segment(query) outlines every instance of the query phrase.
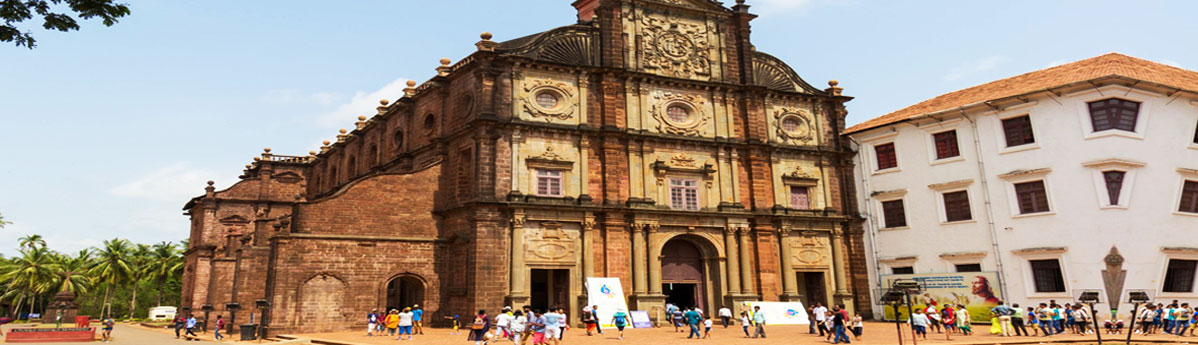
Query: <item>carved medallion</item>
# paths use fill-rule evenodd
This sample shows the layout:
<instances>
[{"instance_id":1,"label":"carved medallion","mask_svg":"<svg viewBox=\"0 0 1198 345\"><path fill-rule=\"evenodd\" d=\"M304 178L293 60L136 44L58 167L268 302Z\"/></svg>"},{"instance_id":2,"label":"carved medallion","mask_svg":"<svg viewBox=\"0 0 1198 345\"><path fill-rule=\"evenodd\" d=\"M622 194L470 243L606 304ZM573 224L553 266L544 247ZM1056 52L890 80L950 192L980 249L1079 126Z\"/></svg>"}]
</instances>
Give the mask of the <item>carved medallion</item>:
<instances>
[{"instance_id":1,"label":"carved medallion","mask_svg":"<svg viewBox=\"0 0 1198 345\"><path fill-rule=\"evenodd\" d=\"M807 265L811 265L820 264L824 262L824 256L822 252L818 250L812 249L804 249L799 251L796 256L798 263Z\"/></svg>"},{"instance_id":2,"label":"carved medallion","mask_svg":"<svg viewBox=\"0 0 1198 345\"><path fill-rule=\"evenodd\" d=\"M706 103L705 99L697 95L668 92L657 92L654 96L656 104L649 109L651 115L657 122L656 128L662 133L692 136L700 136L704 134L709 117L704 108Z\"/></svg>"},{"instance_id":3,"label":"carved medallion","mask_svg":"<svg viewBox=\"0 0 1198 345\"><path fill-rule=\"evenodd\" d=\"M793 144L807 144L813 137L812 117L809 111L786 108L782 108L774 112L776 136L781 141Z\"/></svg>"},{"instance_id":4,"label":"carved medallion","mask_svg":"<svg viewBox=\"0 0 1198 345\"><path fill-rule=\"evenodd\" d=\"M521 99L523 109L533 117L543 118L548 122L555 120L568 120L573 118L577 105L572 86L563 82L538 79L524 82L525 95Z\"/></svg>"},{"instance_id":5,"label":"carved medallion","mask_svg":"<svg viewBox=\"0 0 1198 345\"><path fill-rule=\"evenodd\" d=\"M643 56L643 68L650 70L656 70L665 75L670 76L688 78L695 78L699 76L709 76L711 72L710 63L707 56L708 46L707 41L707 29L705 25L687 22L662 15L654 14L641 17L642 26L641 39L644 43L641 51Z\"/></svg>"}]
</instances>

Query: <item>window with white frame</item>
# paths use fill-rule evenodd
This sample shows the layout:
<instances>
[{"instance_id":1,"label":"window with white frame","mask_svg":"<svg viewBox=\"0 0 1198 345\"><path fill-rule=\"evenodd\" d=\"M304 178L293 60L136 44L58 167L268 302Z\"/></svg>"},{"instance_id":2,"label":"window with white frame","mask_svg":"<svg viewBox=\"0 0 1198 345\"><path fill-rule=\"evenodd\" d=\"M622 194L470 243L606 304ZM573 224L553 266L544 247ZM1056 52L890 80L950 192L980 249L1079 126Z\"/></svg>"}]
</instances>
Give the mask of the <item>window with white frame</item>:
<instances>
[{"instance_id":1,"label":"window with white frame","mask_svg":"<svg viewBox=\"0 0 1198 345\"><path fill-rule=\"evenodd\" d=\"M1047 259L1029 260L1034 285L1036 293L1053 293L1066 292L1063 273L1059 259L1054 258L1052 259Z\"/></svg>"},{"instance_id":2,"label":"window with white frame","mask_svg":"<svg viewBox=\"0 0 1198 345\"><path fill-rule=\"evenodd\" d=\"M946 222L952 222L972 220L971 208L968 194L966 190L957 191L942 193Z\"/></svg>"},{"instance_id":3,"label":"window with white frame","mask_svg":"<svg viewBox=\"0 0 1198 345\"><path fill-rule=\"evenodd\" d=\"M951 130L932 134L934 146L935 159L938 160L946 159L960 156L957 134L956 130Z\"/></svg>"},{"instance_id":4,"label":"window with white frame","mask_svg":"<svg viewBox=\"0 0 1198 345\"><path fill-rule=\"evenodd\" d=\"M563 195L562 189L563 175L561 170L536 169L537 184L536 189L536 194L539 196L548 196L559 197Z\"/></svg>"},{"instance_id":5,"label":"window with white frame","mask_svg":"<svg viewBox=\"0 0 1198 345\"><path fill-rule=\"evenodd\" d=\"M1198 180L1185 180L1182 187L1181 193L1180 204L1178 210L1179 212L1190 213L1198 213Z\"/></svg>"},{"instance_id":6,"label":"window with white frame","mask_svg":"<svg viewBox=\"0 0 1198 345\"><path fill-rule=\"evenodd\" d=\"M1121 130L1131 132L1136 132L1136 125L1140 110L1141 103L1139 102L1117 98L1110 98L1087 103L1091 120L1092 127L1094 132L1098 132L1108 130Z\"/></svg>"},{"instance_id":7,"label":"window with white frame","mask_svg":"<svg viewBox=\"0 0 1198 345\"><path fill-rule=\"evenodd\" d=\"M671 178L669 181L670 203L672 209L679 210L699 210L699 181L696 179L689 179Z\"/></svg>"},{"instance_id":8,"label":"window with white frame","mask_svg":"<svg viewBox=\"0 0 1198 345\"><path fill-rule=\"evenodd\" d=\"M1043 180L1037 180L1024 182L1014 184L1015 193L1018 206L1019 214L1045 213L1050 211L1047 194L1047 190Z\"/></svg>"},{"instance_id":9,"label":"window with white frame","mask_svg":"<svg viewBox=\"0 0 1198 345\"><path fill-rule=\"evenodd\" d=\"M1137 168L1143 167L1146 163L1114 158L1083 163L1082 165L1091 169L1093 175L1095 188L1100 208L1126 208L1129 204Z\"/></svg>"}]
</instances>

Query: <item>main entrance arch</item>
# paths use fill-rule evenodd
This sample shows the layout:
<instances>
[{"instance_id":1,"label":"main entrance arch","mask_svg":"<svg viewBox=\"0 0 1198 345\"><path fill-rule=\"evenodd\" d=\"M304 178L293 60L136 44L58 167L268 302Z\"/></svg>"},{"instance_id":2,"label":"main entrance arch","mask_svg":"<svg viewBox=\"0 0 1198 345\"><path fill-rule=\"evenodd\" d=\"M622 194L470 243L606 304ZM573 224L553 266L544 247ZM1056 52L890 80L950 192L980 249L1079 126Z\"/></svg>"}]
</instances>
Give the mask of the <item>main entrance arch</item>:
<instances>
[{"instance_id":1,"label":"main entrance arch","mask_svg":"<svg viewBox=\"0 0 1198 345\"><path fill-rule=\"evenodd\" d=\"M664 243L661 253L661 276L662 292L666 297L666 302L682 307L699 307L705 310L710 309L706 306L708 291L705 258L701 249L691 241L680 237L676 237Z\"/></svg>"},{"instance_id":2,"label":"main entrance arch","mask_svg":"<svg viewBox=\"0 0 1198 345\"><path fill-rule=\"evenodd\" d=\"M424 283L420 278L410 275L401 275L391 279L386 285L385 294L386 310L396 309L401 310L405 307L411 307L414 305L424 305L424 296L425 288Z\"/></svg>"}]
</instances>

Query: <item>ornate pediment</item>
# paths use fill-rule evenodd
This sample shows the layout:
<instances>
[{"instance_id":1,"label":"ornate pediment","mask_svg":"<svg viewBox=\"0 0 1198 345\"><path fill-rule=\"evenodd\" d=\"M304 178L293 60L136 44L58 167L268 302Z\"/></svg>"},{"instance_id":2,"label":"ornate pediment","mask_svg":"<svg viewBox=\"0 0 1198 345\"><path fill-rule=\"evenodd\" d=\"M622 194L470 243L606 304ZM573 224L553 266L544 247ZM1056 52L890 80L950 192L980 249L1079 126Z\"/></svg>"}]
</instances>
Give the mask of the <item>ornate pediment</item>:
<instances>
[{"instance_id":1,"label":"ornate pediment","mask_svg":"<svg viewBox=\"0 0 1198 345\"><path fill-rule=\"evenodd\" d=\"M250 222L250 220L246 218L239 215L232 215L223 218L219 220L220 223L226 225L234 225L245 224Z\"/></svg>"},{"instance_id":2,"label":"ornate pediment","mask_svg":"<svg viewBox=\"0 0 1198 345\"><path fill-rule=\"evenodd\" d=\"M547 146L545 151L541 154L537 156L533 156L526 158L526 163L531 166L554 169L571 169L573 166L573 161L555 152L553 146Z\"/></svg>"},{"instance_id":3,"label":"ornate pediment","mask_svg":"<svg viewBox=\"0 0 1198 345\"><path fill-rule=\"evenodd\" d=\"M753 57L753 69L754 83L771 89L783 91L813 94L822 94L823 92L813 87L800 78L794 70L778 58L768 54L760 52L756 52Z\"/></svg>"},{"instance_id":4,"label":"ornate pediment","mask_svg":"<svg viewBox=\"0 0 1198 345\"><path fill-rule=\"evenodd\" d=\"M586 25L571 25L501 43L498 49L506 55L520 56L538 60L560 63L570 65L591 66L598 64L597 46L597 41L593 38L597 33L594 27Z\"/></svg>"},{"instance_id":5,"label":"ornate pediment","mask_svg":"<svg viewBox=\"0 0 1198 345\"><path fill-rule=\"evenodd\" d=\"M715 172L714 164L707 162L701 164L694 158L684 153L677 153L672 156L666 161L658 160L652 163L651 167L658 171L658 176L662 175L667 171L689 172L693 173L710 174Z\"/></svg>"},{"instance_id":6,"label":"ornate pediment","mask_svg":"<svg viewBox=\"0 0 1198 345\"><path fill-rule=\"evenodd\" d=\"M293 172L283 172L277 173L272 175L272 178L282 183L292 184L297 183L303 180L303 177Z\"/></svg>"},{"instance_id":7,"label":"ornate pediment","mask_svg":"<svg viewBox=\"0 0 1198 345\"><path fill-rule=\"evenodd\" d=\"M814 185L818 183L819 177L806 171L801 167L796 167L793 171L786 173L782 176L783 181L789 184L810 185Z\"/></svg>"}]
</instances>

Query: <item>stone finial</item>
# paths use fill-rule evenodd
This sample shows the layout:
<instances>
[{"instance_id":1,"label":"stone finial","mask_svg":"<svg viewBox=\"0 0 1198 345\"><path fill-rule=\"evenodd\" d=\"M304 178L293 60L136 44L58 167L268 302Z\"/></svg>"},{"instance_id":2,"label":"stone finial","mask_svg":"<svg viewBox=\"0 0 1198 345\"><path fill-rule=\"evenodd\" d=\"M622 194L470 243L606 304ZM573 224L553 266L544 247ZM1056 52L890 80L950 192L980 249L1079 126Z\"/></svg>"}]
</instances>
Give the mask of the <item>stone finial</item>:
<instances>
[{"instance_id":1,"label":"stone finial","mask_svg":"<svg viewBox=\"0 0 1198 345\"><path fill-rule=\"evenodd\" d=\"M252 168L252 164L246 164L245 167L246 169L250 169Z\"/></svg>"},{"instance_id":2,"label":"stone finial","mask_svg":"<svg viewBox=\"0 0 1198 345\"><path fill-rule=\"evenodd\" d=\"M253 161L256 162L260 161L261 158L259 157L253 157Z\"/></svg>"},{"instance_id":3,"label":"stone finial","mask_svg":"<svg viewBox=\"0 0 1198 345\"><path fill-rule=\"evenodd\" d=\"M345 129L339 129L339 133L342 134L346 134L347 132L347 130Z\"/></svg>"},{"instance_id":4,"label":"stone finial","mask_svg":"<svg viewBox=\"0 0 1198 345\"><path fill-rule=\"evenodd\" d=\"M825 90L829 95L834 96L841 96L842 94L843 88L839 87L839 82L834 79L827 82L830 87Z\"/></svg>"},{"instance_id":5,"label":"stone finial","mask_svg":"<svg viewBox=\"0 0 1198 345\"><path fill-rule=\"evenodd\" d=\"M379 103L383 106L387 106L389 103L390 102L386 99L380 99Z\"/></svg>"},{"instance_id":6,"label":"stone finial","mask_svg":"<svg viewBox=\"0 0 1198 345\"><path fill-rule=\"evenodd\" d=\"M330 145L330 141L326 140L324 141L323 142L323 146L327 146Z\"/></svg>"},{"instance_id":7,"label":"stone finial","mask_svg":"<svg viewBox=\"0 0 1198 345\"><path fill-rule=\"evenodd\" d=\"M367 117L363 115L359 115L361 116L358 116L358 120L361 121L365 121Z\"/></svg>"},{"instance_id":8,"label":"stone finial","mask_svg":"<svg viewBox=\"0 0 1198 345\"><path fill-rule=\"evenodd\" d=\"M207 180L207 185L205 188L205 195L208 197L212 197L214 194L215 189L214 185L215 181L210 180L208 182Z\"/></svg>"},{"instance_id":9,"label":"stone finial","mask_svg":"<svg viewBox=\"0 0 1198 345\"><path fill-rule=\"evenodd\" d=\"M357 130L362 130L366 125L366 121L367 117L363 115L359 115L361 116L358 116L358 120L355 124Z\"/></svg>"},{"instance_id":10,"label":"stone finial","mask_svg":"<svg viewBox=\"0 0 1198 345\"><path fill-rule=\"evenodd\" d=\"M379 102L380 106L376 107L377 115L381 115L385 114L388 109L389 100L385 99L381 99Z\"/></svg>"},{"instance_id":11,"label":"stone finial","mask_svg":"<svg viewBox=\"0 0 1198 345\"><path fill-rule=\"evenodd\" d=\"M318 153L314 150L310 150L309 153L310 156L314 156Z\"/></svg>"},{"instance_id":12,"label":"stone finial","mask_svg":"<svg viewBox=\"0 0 1198 345\"><path fill-rule=\"evenodd\" d=\"M475 44L478 51L494 51L495 47L497 47L498 43L490 40L494 36L489 32L482 32L480 35L481 40Z\"/></svg>"},{"instance_id":13,"label":"stone finial","mask_svg":"<svg viewBox=\"0 0 1198 345\"><path fill-rule=\"evenodd\" d=\"M270 147L266 147L265 149L264 147L264 151L265 153L269 153L271 152L271 148Z\"/></svg>"},{"instance_id":14,"label":"stone finial","mask_svg":"<svg viewBox=\"0 0 1198 345\"><path fill-rule=\"evenodd\" d=\"M209 180L206 182L208 186L213 186L215 182L213 180Z\"/></svg>"},{"instance_id":15,"label":"stone finial","mask_svg":"<svg viewBox=\"0 0 1198 345\"><path fill-rule=\"evenodd\" d=\"M415 96L416 90L416 84L417 84L415 80L407 80L406 83L407 87L403 90L405 95L405 97L411 97Z\"/></svg>"},{"instance_id":16,"label":"stone finial","mask_svg":"<svg viewBox=\"0 0 1198 345\"><path fill-rule=\"evenodd\" d=\"M449 74L452 68L450 65L451 61L449 58L441 58L440 61L441 65L435 69L439 77L447 77Z\"/></svg>"},{"instance_id":17,"label":"stone finial","mask_svg":"<svg viewBox=\"0 0 1198 345\"><path fill-rule=\"evenodd\" d=\"M736 0L736 4L732 8L735 12L742 13L748 13L748 9L750 6L746 4L745 5L745 0Z\"/></svg>"}]
</instances>

